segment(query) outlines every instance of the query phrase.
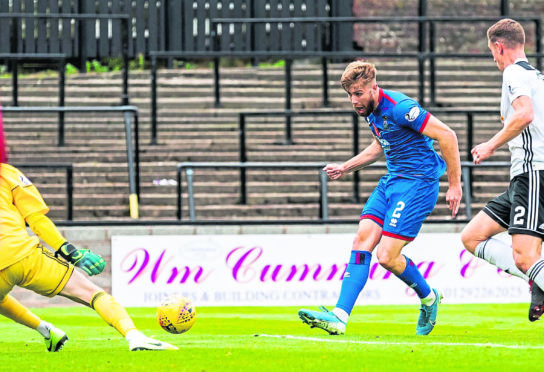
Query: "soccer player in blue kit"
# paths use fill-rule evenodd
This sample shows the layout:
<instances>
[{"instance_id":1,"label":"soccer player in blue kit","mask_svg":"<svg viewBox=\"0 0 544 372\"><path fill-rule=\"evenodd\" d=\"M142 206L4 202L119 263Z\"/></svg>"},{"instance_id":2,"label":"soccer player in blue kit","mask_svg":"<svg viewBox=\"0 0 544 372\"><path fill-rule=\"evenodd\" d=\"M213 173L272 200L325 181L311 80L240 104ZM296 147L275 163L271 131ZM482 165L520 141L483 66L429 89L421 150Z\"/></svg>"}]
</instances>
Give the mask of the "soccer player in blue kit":
<instances>
[{"instance_id":1,"label":"soccer player in blue kit","mask_svg":"<svg viewBox=\"0 0 544 372\"><path fill-rule=\"evenodd\" d=\"M331 312L321 306L320 311L300 309L298 314L304 323L335 335L344 334L348 319L359 294L367 283L372 252L376 249L378 261L386 269L394 274L416 292L421 301L420 313L416 329L416 335L428 335L433 329L436 322L438 305L442 298L441 292L430 287L414 263L407 257L401 254L402 248L416 237L425 219L433 210L439 194L439 179L446 169L449 183L446 199L453 218L457 214L462 194L460 160L457 138L453 130L425 110L414 100L401 93L380 88L376 81L376 70L373 64L356 60L347 66L341 78L342 87L347 93L355 111L362 117L366 118L375 140L359 154L342 164L329 164L323 169L333 181L349 173L361 169L385 156L388 172L382 177L363 208L347 268L343 278L339 298L335 308ZM432 141L437 140L444 160L434 150Z\"/></svg>"}]
</instances>

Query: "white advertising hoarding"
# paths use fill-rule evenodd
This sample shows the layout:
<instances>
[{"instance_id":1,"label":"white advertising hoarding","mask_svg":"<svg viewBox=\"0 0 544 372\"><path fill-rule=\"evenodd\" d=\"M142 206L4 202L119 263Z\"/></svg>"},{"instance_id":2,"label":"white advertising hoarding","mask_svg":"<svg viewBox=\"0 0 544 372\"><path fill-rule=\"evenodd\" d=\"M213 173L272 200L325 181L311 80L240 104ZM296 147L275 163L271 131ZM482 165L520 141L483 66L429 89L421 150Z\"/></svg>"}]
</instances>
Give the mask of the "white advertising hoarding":
<instances>
[{"instance_id":1,"label":"white advertising hoarding","mask_svg":"<svg viewBox=\"0 0 544 372\"><path fill-rule=\"evenodd\" d=\"M189 297L199 306L229 306L332 305L336 303L354 234L290 234L286 235L212 235L170 236L113 236L112 241L112 293L124 306L156 306L169 294L180 294ZM430 285L443 291L446 303L500 303L529 301L528 284L522 280L511 276L466 252L461 243L459 233L423 233L402 251L414 261ZM380 266L374 254L367 283L356 304L415 304L419 302L413 290Z\"/></svg>"}]
</instances>

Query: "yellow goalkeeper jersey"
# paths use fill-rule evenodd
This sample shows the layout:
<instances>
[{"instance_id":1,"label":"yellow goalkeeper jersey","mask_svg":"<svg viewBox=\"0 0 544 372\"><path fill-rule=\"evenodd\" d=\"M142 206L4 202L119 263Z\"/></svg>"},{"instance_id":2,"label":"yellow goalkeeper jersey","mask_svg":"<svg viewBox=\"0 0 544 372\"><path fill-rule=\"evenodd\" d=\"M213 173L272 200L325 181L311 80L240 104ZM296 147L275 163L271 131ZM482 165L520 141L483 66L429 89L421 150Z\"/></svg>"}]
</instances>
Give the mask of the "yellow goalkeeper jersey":
<instances>
[{"instance_id":1,"label":"yellow goalkeeper jersey","mask_svg":"<svg viewBox=\"0 0 544 372\"><path fill-rule=\"evenodd\" d=\"M31 182L23 173L14 167L3 163L0 166L0 270L5 268L17 262L30 254L39 242L39 238L28 234L25 223L25 218L34 213L39 213L46 214L49 210L37 188Z\"/></svg>"}]
</instances>

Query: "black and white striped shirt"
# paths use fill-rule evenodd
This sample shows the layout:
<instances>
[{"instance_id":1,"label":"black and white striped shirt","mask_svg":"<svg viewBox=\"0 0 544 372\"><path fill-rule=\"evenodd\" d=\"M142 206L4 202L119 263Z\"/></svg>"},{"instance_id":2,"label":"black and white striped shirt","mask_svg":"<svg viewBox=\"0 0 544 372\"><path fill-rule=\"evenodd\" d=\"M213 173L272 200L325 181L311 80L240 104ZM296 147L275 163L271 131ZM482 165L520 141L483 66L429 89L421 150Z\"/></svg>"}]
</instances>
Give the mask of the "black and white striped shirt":
<instances>
[{"instance_id":1,"label":"black and white striped shirt","mask_svg":"<svg viewBox=\"0 0 544 372\"><path fill-rule=\"evenodd\" d=\"M511 179L517 175L534 170L544 170L544 75L529 64L527 59L519 58L512 64L506 67L503 73L503 81L501 103L501 119L504 124L509 122L514 112L512 102L517 98L521 96L527 96L531 98L534 112L534 118L532 123L519 135L508 143L511 154L511 168L510 173Z\"/></svg>"}]
</instances>

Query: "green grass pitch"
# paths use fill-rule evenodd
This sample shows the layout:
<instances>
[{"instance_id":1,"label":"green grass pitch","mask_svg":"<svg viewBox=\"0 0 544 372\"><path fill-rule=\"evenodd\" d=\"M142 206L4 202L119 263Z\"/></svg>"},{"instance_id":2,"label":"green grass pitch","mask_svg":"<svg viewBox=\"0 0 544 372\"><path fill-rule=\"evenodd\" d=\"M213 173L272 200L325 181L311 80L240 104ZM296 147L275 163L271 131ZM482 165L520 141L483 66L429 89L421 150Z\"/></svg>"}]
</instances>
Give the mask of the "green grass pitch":
<instances>
[{"instance_id":1,"label":"green grass pitch","mask_svg":"<svg viewBox=\"0 0 544 372\"><path fill-rule=\"evenodd\" d=\"M155 319L155 310L151 308L128 308L138 327L148 335L180 346L180 351L142 352L129 352L127 343L92 310L80 307L33 309L44 319L67 331L70 339L59 353L48 353L38 333L0 316L0 367L2 371L168 371L393 371L432 370L436 371L463 370L491 371L540 369L544 360L544 321L530 323L527 319L527 304L451 305L445 304L440 307L436 329L427 337L415 336L415 325L418 314L418 306L361 306L355 308L345 336L330 336L320 330L308 328L297 318L297 307L217 307L197 308L197 320L194 327L186 334L172 336L161 329Z\"/></svg>"}]
</instances>

